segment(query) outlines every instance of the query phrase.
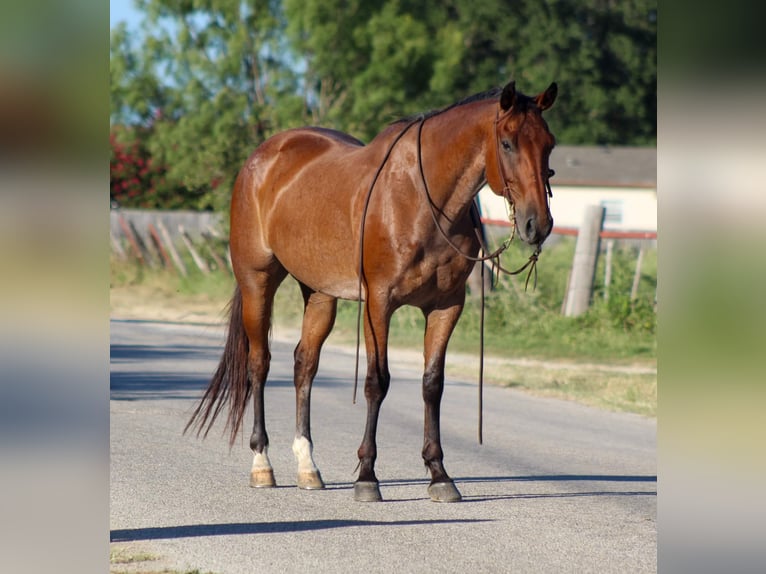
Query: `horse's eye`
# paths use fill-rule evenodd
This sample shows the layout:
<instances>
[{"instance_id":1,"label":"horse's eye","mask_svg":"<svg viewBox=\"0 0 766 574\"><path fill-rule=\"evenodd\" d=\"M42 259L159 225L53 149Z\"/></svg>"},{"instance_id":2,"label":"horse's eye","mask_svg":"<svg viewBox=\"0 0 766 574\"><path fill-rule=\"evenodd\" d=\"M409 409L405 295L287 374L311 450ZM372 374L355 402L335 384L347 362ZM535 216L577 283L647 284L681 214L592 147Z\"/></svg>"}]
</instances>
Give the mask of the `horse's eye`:
<instances>
[{"instance_id":1,"label":"horse's eye","mask_svg":"<svg viewBox=\"0 0 766 574\"><path fill-rule=\"evenodd\" d=\"M511 144L506 140L502 140L502 145L503 149L507 152L511 152L512 148Z\"/></svg>"},{"instance_id":2,"label":"horse's eye","mask_svg":"<svg viewBox=\"0 0 766 574\"><path fill-rule=\"evenodd\" d=\"M555 171L553 169L549 169L548 172L548 177L549 179L553 177L555 175Z\"/></svg>"}]
</instances>

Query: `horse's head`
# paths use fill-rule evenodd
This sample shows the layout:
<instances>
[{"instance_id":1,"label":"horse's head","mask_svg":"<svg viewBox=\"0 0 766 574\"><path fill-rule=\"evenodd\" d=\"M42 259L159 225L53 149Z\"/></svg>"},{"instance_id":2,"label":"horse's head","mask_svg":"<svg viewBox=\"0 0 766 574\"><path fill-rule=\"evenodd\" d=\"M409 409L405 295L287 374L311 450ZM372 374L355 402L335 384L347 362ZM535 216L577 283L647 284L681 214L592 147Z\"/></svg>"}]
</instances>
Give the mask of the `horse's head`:
<instances>
[{"instance_id":1,"label":"horse's head","mask_svg":"<svg viewBox=\"0 0 766 574\"><path fill-rule=\"evenodd\" d=\"M487 149L486 174L488 184L496 194L504 196L514 207L514 223L521 238L530 245L540 246L550 234L553 224L548 202L548 180L553 174L548 163L550 154L555 144L555 140L542 116L542 112L553 105L557 94L557 86L554 82L543 92L532 98L516 92L514 82L510 82L503 90L499 100L493 133Z\"/></svg>"}]
</instances>

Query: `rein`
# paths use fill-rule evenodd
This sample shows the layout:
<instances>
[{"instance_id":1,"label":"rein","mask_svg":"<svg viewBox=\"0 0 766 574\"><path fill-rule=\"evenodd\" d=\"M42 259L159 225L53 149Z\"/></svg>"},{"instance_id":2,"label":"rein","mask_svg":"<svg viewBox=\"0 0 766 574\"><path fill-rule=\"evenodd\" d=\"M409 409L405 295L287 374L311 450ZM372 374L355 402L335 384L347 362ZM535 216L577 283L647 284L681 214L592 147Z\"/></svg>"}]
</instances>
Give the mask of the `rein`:
<instances>
[{"instance_id":1,"label":"rein","mask_svg":"<svg viewBox=\"0 0 766 574\"><path fill-rule=\"evenodd\" d=\"M480 357L478 389L479 394L478 401L479 408L478 423L478 443L483 445L483 393L485 308L484 261L492 260L493 274L502 272L507 275L518 275L530 266L525 285L525 291L528 286L530 277L534 271L533 290L537 284L537 261L542 248L538 245L526 263L514 271L504 268L500 262L500 256L510 245L515 234L515 219L511 218L514 222L512 234L498 249L490 253L479 231L480 221L475 221L475 232L484 256L476 257L466 254L460 250L448 236L439 223L434 204L431 198L422 162L422 132L425 121L425 117L419 124L418 129L417 148L418 166L423 184L423 188L433 221L440 234L455 252L466 259L481 263L481 295L480 318ZM497 112L494 124L495 128L496 157L498 165L499 174L504 184L503 195L512 210L514 205L508 180L500 158L500 141L498 125L500 120L510 114L510 109L501 116ZM545 180L549 197L552 197L549 180Z\"/></svg>"},{"instance_id":2,"label":"rein","mask_svg":"<svg viewBox=\"0 0 766 574\"><path fill-rule=\"evenodd\" d=\"M482 263L481 270L480 352L478 442L483 445L483 393L485 304L484 267L483 262L492 260L492 274L501 273L508 275L518 275L529 267L525 286L525 291L534 272L533 290L537 284L537 261L542 248L538 245L526 263L512 272L500 264L500 256L510 245L515 235L515 223L510 237L495 251L490 253L479 231L480 221L474 221L476 234L482 252L487 255L477 257L464 253L450 238L439 223L435 206L429 191L422 160L422 131L427 117L421 114L404 127L389 146L372 180L366 196L360 227L359 275L355 372L352 403L356 404L359 364L362 298L364 233L366 217L374 187L395 146L413 125L418 124L417 141L417 150L418 166L426 199L432 219L441 236L456 253L468 260ZM510 108L501 116L498 109L494 123L495 129L496 159L499 173L504 185L502 194L513 210L514 204L508 179L500 158L500 147L499 122L511 113ZM548 198L552 197L549 179L545 179Z\"/></svg>"},{"instance_id":3,"label":"rein","mask_svg":"<svg viewBox=\"0 0 766 574\"><path fill-rule=\"evenodd\" d=\"M360 347L361 314L362 306L363 259L364 247L364 230L368 208L374 187L378 179L394 148L399 141L415 123L424 121L424 116L419 116L405 127L390 144L382 161L375 173L367 193L361 220L360 233L359 270L358 295L357 327L355 372L352 403L356 405L356 397L357 393Z\"/></svg>"}]
</instances>

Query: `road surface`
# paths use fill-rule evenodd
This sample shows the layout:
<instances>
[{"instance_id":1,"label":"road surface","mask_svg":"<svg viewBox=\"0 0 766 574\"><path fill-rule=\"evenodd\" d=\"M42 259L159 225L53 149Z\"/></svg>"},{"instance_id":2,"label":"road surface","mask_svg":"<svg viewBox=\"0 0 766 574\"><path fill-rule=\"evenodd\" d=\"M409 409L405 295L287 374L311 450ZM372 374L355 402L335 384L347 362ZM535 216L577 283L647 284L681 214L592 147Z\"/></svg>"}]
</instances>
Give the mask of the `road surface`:
<instances>
[{"instance_id":1,"label":"road surface","mask_svg":"<svg viewBox=\"0 0 766 574\"><path fill-rule=\"evenodd\" d=\"M251 455L248 444L251 413L247 414L245 435L230 451L220 423L204 441L181 431L218 361L224 337L221 327L111 320L111 386L110 535L113 558L154 558L150 561L111 565L114 572L189 570L219 574L282 573L408 572L482 573L513 572L632 573L656 571L656 421L635 415L610 413L564 401L531 397L521 392L492 386L484 389L484 445L477 445L476 381L447 380L442 406L442 435L446 467L465 499L457 504L431 503L426 490L429 479L421 460L423 408L420 392L420 366L409 353L391 353L392 386L381 411L378 435L379 456L376 467L384 503L353 502L356 454L364 428L365 400L352 405L353 349L326 346L312 393L312 430L317 464L328 487L322 491L299 491L295 486L296 467L291 450L294 431L294 396L292 384L292 351L296 341L276 335L272 344L272 369L266 392L266 416L277 489L248 488Z\"/></svg>"}]
</instances>

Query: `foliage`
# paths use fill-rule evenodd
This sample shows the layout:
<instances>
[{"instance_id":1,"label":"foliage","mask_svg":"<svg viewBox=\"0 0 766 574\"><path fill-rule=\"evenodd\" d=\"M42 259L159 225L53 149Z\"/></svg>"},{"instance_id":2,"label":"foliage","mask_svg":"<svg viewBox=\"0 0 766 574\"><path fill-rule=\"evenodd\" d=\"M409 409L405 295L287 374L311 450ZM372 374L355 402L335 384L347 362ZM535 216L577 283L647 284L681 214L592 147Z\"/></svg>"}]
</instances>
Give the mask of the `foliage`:
<instances>
[{"instance_id":1,"label":"foliage","mask_svg":"<svg viewBox=\"0 0 766 574\"><path fill-rule=\"evenodd\" d=\"M561 95L547 117L559 143L582 144L642 145L656 142L656 0L630 0L620 3L591 0L579 2L521 0L510 5L500 0L447 0L439 3L393 0L137 0L137 7L146 15L140 30L128 30L123 24L112 30L110 48L111 124L143 128L142 143L158 165L166 166L165 176L171 188L188 190L177 199L187 207L225 209L235 175L250 152L269 135L290 127L311 123L343 130L368 141L394 118L452 103L468 95L494 87L514 77L523 91L533 94L558 81Z\"/></svg>"},{"instance_id":2,"label":"foliage","mask_svg":"<svg viewBox=\"0 0 766 574\"><path fill-rule=\"evenodd\" d=\"M122 207L176 209L186 207L189 202L191 192L187 189L174 184L166 178L167 169L149 151L142 137L142 128L128 129L117 125L110 132L110 200Z\"/></svg>"},{"instance_id":3,"label":"foliage","mask_svg":"<svg viewBox=\"0 0 766 574\"><path fill-rule=\"evenodd\" d=\"M525 2L523 7L524 25L519 28L519 41L512 51L514 69L522 85L546 85L551 78L559 83L561 97L547 114L559 142L571 144L647 145L656 143L656 52L657 0L631 0L623 2L606 2L602 0L585 0L578 2L559 0L551 2Z\"/></svg>"},{"instance_id":4,"label":"foliage","mask_svg":"<svg viewBox=\"0 0 766 574\"><path fill-rule=\"evenodd\" d=\"M111 76L112 124L141 124L149 130L147 145L153 157L167 167L167 178L192 192L187 196L188 208L226 208L229 191L242 163L256 145L276 130L301 122L302 100L297 94L296 75L286 60L280 4L273 1L233 2L229 0L186 1L162 0L138 0L137 5L146 15L140 34L133 35L122 25L111 32Z\"/></svg>"},{"instance_id":5,"label":"foliage","mask_svg":"<svg viewBox=\"0 0 766 574\"><path fill-rule=\"evenodd\" d=\"M615 3L593 0L577 3L559 0L542 3L531 0L517 2L510 10L507 3L496 0L454 0L433 5L397 0L370 2L349 2L342 0L285 0L289 37L307 63L306 84L315 95L314 119L370 138L395 116L448 104L463 96L492 87L512 77L519 81L519 87L535 94L556 80L563 96L548 116L561 142L572 144L648 144L656 140L656 0L643 0Z\"/></svg>"},{"instance_id":6,"label":"foliage","mask_svg":"<svg viewBox=\"0 0 766 574\"><path fill-rule=\"evenodd\" d=\"M630 302L632 275L616 273L616 268L628 269L635 265L636 258L630 249L616 250L613 259L613 274L608 303L602 296L603 260L601 256L592 306L586 313L577 317L565 317L561 313L574 251L575 239L554 237L539 259L537 288L531 284L524 290L525 277L501 277L486 301L485 316L486 345L489 350L502 355L509 352L515 355L579 359L586 357L596 360L622 360L654 357L656 352L656 313L653 306L654 289L656 284L656 250L648 250L646 259L651 259L654 263L646 262L639 297ZM471 298L455 334L459 345L475 346L479 323L479 298ZM528 247L515 243L504 257L504 265L510 269L518 267L529 256ZM622 304L627 301L627 310Z\"/></svg>"}]
</instances>

